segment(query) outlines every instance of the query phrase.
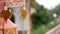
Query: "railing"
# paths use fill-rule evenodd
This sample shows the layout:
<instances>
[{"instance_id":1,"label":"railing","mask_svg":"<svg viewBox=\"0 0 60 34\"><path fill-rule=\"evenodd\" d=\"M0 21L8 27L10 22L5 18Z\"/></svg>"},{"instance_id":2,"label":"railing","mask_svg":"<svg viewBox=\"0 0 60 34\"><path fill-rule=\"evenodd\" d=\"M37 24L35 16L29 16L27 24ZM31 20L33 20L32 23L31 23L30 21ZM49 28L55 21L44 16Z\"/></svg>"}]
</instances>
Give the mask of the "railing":
<instances>
[{"instance_id":1,"label":"railing","mask_svg":"<svg viewBox=\"0 0 60 34\"><path fill-rule=\"evenodd\" d=\"M60 24L58 25L49 31L44 34L60 34Z\"/></svg>"}]
</instances>

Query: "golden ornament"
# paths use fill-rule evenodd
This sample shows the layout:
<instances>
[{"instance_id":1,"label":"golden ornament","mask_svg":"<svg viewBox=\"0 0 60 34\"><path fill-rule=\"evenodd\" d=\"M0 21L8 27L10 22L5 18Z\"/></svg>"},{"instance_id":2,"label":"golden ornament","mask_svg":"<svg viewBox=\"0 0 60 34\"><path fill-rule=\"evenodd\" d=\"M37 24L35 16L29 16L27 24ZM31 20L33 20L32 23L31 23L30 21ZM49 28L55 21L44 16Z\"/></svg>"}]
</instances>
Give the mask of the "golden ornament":
<instances>
[{"instance_id":1,"label":"golden ornament","mask_svg":"<svg viewBox=\"0 0 60 34\"><path fill-rule=\"evenodd\" d=\"M27 15L27 10L23 8L22 11L22 15L23 19L26 19Z\"/></svg>"}]
</instances>

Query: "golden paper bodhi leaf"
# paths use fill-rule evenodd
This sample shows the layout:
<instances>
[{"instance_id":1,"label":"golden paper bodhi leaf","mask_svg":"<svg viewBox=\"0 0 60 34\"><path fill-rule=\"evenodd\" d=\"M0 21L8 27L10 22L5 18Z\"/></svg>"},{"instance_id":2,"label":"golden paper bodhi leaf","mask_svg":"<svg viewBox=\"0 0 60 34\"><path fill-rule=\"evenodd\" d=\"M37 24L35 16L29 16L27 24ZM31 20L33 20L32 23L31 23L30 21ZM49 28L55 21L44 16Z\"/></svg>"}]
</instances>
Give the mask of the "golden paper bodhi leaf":
<instances>
[{"instance_id":1,"label":"golden paper bodhi leaf","mask_svg":"<svg viewBox=\"0 0 60 34\"><path fill-rule=\"evenodd\" d=\"M27 11L24 7L22 10L22 15L23 19L26 19L27 13Z\"/></svg>"},{"instance_id":2,"label":"golden paper bodhi leaf","mask_svg":"<svg viewBox=\"0 0 60 34\"><path fill-rule=\"evenodd\" d=\"M5 20L6 21L8 20L6 19L11 19L12 15L12 13L8 10L3 10L2 13L2 15Z\"/></svg>"}]
</instances>

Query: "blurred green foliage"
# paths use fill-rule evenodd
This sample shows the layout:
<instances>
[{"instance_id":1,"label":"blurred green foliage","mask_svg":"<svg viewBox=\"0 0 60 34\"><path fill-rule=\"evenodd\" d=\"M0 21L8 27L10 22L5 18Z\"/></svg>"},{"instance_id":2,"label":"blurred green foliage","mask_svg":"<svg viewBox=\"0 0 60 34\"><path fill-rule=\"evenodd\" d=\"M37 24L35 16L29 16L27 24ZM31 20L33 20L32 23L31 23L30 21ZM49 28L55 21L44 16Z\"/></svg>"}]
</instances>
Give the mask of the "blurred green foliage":
<instances>
[{"instance_id":1,"label":"blurred green foliage","mask_svg":"<svg viewBox=\"0 0 60 34\"><path fill-rule=\"evenodd\" d=\"M51 24L53 22L49 22L49 24L45 25L40 25L42 26L36 29L33 29L32 34L45 34L45 33L53 28L59 24L60 24L60 22L57 18L55 21L52 21L55 23Z\"/></svg>"},{"instance_id":2,"label":"blurred green foliage","mask_svg":"<svg viewBox=\"0 0 60 34\"><path fill-rule=\"evenodd\" d=\"M34 14L32 18L33 19L32 23L33 21L33 29L32 34L44 34L48 31L53 28L59 24L60 24L60 20L56 18L57 19L54 19L53 14L56 13L59 17L60 15L60 4L58 5L53 9L49 10L43 7L45 6L41 5L40 5L36 2L33 6L33 8L35 8L37 12L38 13Z\"/></svg>"},{"instance_id":3,"label":"blurred green foliage","mask_svg":"<svg viewBox=\"0 0 60 34\"><path fill-rule=\"evenodd\" d=\"M44 7L43 5L40 5L36 2L33 6L33 8L35 8L37 12L37 13L33 15L32 20L33 18L33 27L36 28L43 24L46 24L44 25L48 24L49 21L53 20L52 12L45 8Z\"/></svg>"},{"instance_id":4,"label":"blurred green foliage","mask_svg":"<svg viewBox=\"0 0 60 34\"><path fill-rule=\"evenodd\" d=\"M60 15L60 4L56 6L52 11L58 15Z\"/></svg>"}]
</instances>

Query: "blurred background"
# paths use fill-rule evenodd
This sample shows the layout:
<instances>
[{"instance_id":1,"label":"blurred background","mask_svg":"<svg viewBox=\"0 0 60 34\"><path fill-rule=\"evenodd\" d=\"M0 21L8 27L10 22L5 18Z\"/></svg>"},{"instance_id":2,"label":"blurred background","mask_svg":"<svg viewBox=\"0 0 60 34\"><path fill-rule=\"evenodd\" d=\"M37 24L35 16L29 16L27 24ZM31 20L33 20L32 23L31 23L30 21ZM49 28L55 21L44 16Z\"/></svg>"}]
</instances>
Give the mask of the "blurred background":
<instances>
[{"instance_id":1,"label":"blurred background","mask_svg":"<svg viewBox=\"0 0 60 34\"><path fill-rule=\"evenodd\" d=\"M33 30L32 28L32 34L44 34L53 28L60 24L60 0L35 0L35 2L33 6L32 7L36 9L36 14L32 15L32 21L33 25L32 23Z\"/></svg>"}]
</instances>

